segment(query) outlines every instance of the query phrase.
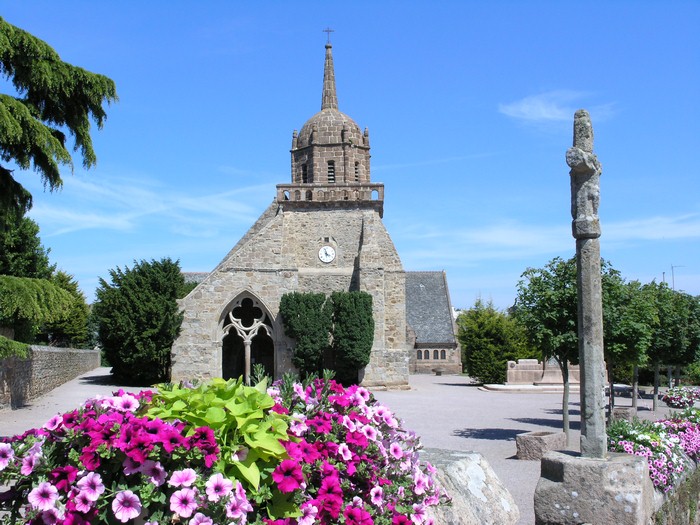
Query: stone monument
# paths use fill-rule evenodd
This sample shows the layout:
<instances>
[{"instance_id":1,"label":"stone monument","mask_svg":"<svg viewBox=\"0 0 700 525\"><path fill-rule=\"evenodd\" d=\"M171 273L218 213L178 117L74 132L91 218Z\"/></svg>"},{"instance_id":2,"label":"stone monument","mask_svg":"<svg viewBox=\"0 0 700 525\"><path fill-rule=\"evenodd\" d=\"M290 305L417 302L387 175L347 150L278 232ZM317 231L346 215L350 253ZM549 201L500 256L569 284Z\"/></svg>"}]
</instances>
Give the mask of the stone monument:
<instances>
[{"instance_id":1,"label":"stone monument","mask_svg":"<svg viewBox=\"0 0 700 525\"><path fill-rule=\"evenodd\" d=\"M584 457L602 458L606 456L606 437L604 411L605 368L603 349L602 293L600 259L600 238L601 233L598 211L600 196L599 181L602 167L593 151L593 129L588 111L582 109L575 112L573 147L566 152L566 161L570 168L571 192L572 233L576 241L578 308L578 335L581 384L581 452Z\"/></svg>"},{"instance_id":2,"label":"stone monument","mask_svg":"<svg viewBox=\"0 0 700 525\"><path fill-rule=\"evenodd\" d=\"M650 479L646 458L625 454L608 454L604 414L604 397L605 375L603 349L602 294L599 239L601 232L598 214L601 166L593 150L593 131L589 114L584 109L575 112L573 147L566 152L566 161L570 168L571 190L572 233L576 240L577 270L579 354L581 381L581 456L571 453L549 452L541 459L541 475L534 496L536 524L541 525L594 523L645 524L651 515L654 489Z\"/></svg>"}]
</instances>

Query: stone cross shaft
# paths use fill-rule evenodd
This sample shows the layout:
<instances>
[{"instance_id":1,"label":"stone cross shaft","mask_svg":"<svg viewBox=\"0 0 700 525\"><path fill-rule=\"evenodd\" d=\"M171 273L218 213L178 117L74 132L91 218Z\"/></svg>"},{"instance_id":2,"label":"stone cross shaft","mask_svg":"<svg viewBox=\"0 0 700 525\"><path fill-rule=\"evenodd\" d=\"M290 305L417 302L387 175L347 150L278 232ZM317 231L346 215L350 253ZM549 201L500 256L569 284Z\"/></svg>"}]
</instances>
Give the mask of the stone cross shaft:
<instances>
[{"instance_id":1,"label":"stone cross shaft","mask_svg":"<svg viewBox=\"0 0 700 525\"><path fill-rule=\"evenodd\" d=\"M573 147L566 152L566 161L570 168L571 192L572 232L576 243L578 309L578 336L581 383L581 452L584 457L605 458L607 454L607 442L604 406L605 370L603 344L602 293L599 238L601 233L598 211L600 192L599 180L602 168L593 150L593 129L588 111L582 109L576 112L574 118Z\"/></svg>"}]
</instances>

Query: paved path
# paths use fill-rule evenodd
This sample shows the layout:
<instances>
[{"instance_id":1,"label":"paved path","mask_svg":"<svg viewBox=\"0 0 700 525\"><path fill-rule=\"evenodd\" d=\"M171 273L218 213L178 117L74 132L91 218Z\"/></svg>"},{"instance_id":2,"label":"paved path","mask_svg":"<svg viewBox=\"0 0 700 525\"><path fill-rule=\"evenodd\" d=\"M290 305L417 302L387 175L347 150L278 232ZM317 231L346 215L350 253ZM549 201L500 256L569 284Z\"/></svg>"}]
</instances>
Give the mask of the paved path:
<instances>
[{"instance_id":1,"label":"paved path","mask_svg":"<svg viewBox=\"0 0 700 525\"><path fill-rule=\"evenodd\" d=\"M498 476L513 496L521 512L520 525L534 523L533 496L540 472L539 461L524 461L516 459L515 435L530 431L555 430L561 428L561 394L525 394L482 391L469 383L469 378L461 376L412 375L410 379L411 390L375 392L376 397L404 420L406 428L416 431L426 447L479 452L487 459ZM78 408L86 399L100 395L108 395L122 387L112 383L108 368L98 368L56 389L19 410L0 410L0 436L19 434L30 428L41 426L54 415ZM579 411L578 396L574 393L570 406L572 425L572 450L577 450L579 441ZM641 400L640 405L640 416L653 416L649 410L651 400ZM630 404L630 399L618 399L618 405ZM667 415L665 409L657 412L659 418Z\"/></svg>"}]
</instances>

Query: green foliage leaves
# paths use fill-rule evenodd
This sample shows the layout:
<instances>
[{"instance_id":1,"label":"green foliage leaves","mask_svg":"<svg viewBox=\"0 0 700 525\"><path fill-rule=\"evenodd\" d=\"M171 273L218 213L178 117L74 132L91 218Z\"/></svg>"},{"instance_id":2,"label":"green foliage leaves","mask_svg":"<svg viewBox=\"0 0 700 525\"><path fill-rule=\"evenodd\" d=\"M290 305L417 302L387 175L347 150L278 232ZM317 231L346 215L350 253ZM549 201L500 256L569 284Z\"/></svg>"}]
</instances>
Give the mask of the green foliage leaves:
<instances>
[{"instance_id":1,"label":"green foliage leaves","mask_svg":"<svg viewBox=\"0 0 700 525\"><path fill-rule=\"evenodd\" d=\"M280 303L280 310L285 326L285 334L296 340L292 361L304 377L321 374L324 367L323 353L328 347L330 334L332 337L332 347L335 364L330 366L336 371L338 381L346 385L357 383L359 370L368 364L374 337L374 322L372 312L372 296L366 292L354 291L352 292L333 292L329 299L323 294L293 292L283 296Z\"/></svg>"},{"instance_id":2,"label":"green foliage leaves","mask_svg":"<svg viewBox=\"0 0 700 525\"><path fill-rule=\"evenodd\" d=\"M39 234L39 226L31 219L27 217L22 217L16 220L7 219L0 227L0 275L10 275L20 277L26 277L47 279L51 277L55 269L55 265L50 265L48 256L49 251L42 246Z\"/></svg>"},{"instance_id":3,"label":"green foliage leaves","mask_svg":"<svg viewBox=\"0 0 700 525\"><path fill-rule=\"evenodd\" d=\"M275 402L266 392L266 381L253 387L245 386L240 378L235 380L214 379L195 388L187 388L169 385L158 385L159 393L154 396L152 404L148 411L148 416L169 421L180 420L187 424L187 435L192 435L198 427L207 426L212 429L221 450L216 470L224 473L228 478L240 480L247 491L251 489L258 499L270 494L269 488L273 485L271 474L274 469L288 455L281 441L288 441L288 417L271 410ZM266 501L270 515L284 515L285 499L272 500Z\"/></svg>"},{"instance_id":4,"label":"green foliage leaves","mask_svg":"<svg viewBox=\"0 0 700 525\"><path fill-rule=\"evenodd\" d=\"M111 284L102 279L96 293L97 300L93 307L93 312L98 324L98 337L106 356L113 368L113 373L122 380L138 384L148 384L169 379L170 370L170 351L173 343L178 334L183 317L176 302L180 291L184 285L184 279L180 271L179 263L166 258L159 261L141 261L130 268L110 270Z\"/></svg>"},{"instance_id":5,"label":"green foliage leaves","mask_svg":"<svg viewBox=\"0 0 700 525\"><path fill-rule=\"evenodd\" d=\"M495 309L492 302L485 304L479 298L472 308L460 314L457 320L458 332L457 336L462 349L462 361L469 375L482 383L503 383L506 379L507 362L513 360L536 357L538 353L526 344L524 329L512 317Z\"/></svg>"},{"instance_id":6,"label":"green foliage leaves","mask_svg":"<svg viewBox=\"0 0 700 525\"><path fill-rule=\"evenodd\" d=\"M320 374L323 368L323 355L329 344L329 334L332 324L331 316L332 312L330 307L326 303L326 296L321 293L306 293L292 292L282 296L280 303L280 313L284 319L285 335L296 340L292 362L304 378L313 374Z\"/></svg>"},{"instance_id":7,"label":"green foliage leaves","mask_svg":"<svg viewBox=\"0 0 700 525\"><path fill-rule=\"evenodd\" d=\"M366 292L358 291L350 292L333 292L331 296L333 307L333 341L332 345L335 357L335 368L337 380L345 385L357 384L358 380L358 371L369 363L374 334L374 321L372 313L372 296Z\"/></svg>"},{"instance_id":8,"label":"green foliage leaves","mask_svg":"<svg viewBox=\"0 0 700 525\"><path fill-rule=\"evenodd\" d=\"M88 343L88 335L87 322L90 311L84 295L80 290L74 277L62 271L58 271L51 279L55 285L69 293L72 297L72 301L63 318L57 321L49 322L42 327L39 338L45 340L54 345L65 347L82 347Z\"/></svg>"},{"instance_id":9,"label":"green foliage leaves","mask_svg":"<svg viewBox=\"0 0 700 525\"><path fill-rule=\"evenodd\" d=\"M17 97L0 93L0 158L5 161L13 161L22 169L34 168L41 176L44 183L52 190L61 186L60 165L72 165L71 156L65 144L64 129L74 137L74 150L80 150L84 167L89 168L97 162L90 135L91 119L101 128L107 115L101 104L118 100L114 82L106 77L63 62L55 51L46 43L0 18L0 74L9 79L17 92ZM20 213L31 208L31 197L5 168L0 167L0 210L10 210Z\"/></svg>"},{"instance_id":10,"label":"green foliage leaves","mask_svg":"<svg viewBox=\"0 0 700 525\"><path fill-rule=\"evenodd\" d=\"M10 357L25 358L29 356L29 348L27 344L22 343L0 336L0 360Z\"/></svg>"},{"instance_id":11,"label":"green foliage leaves","mask_svg":"<svg viewBox=\"0 0 700 525\"><path fill-rule=\"evenodd\" d=\"M37 324L60 321L66 317L66 312L72 304L73 298L69 293L45 279L24 278L0 275L0 321L11 326L17 320L22 320Z\"/></svg>"},{"instance_id":12,"label":"green foliage leaves","mask_svg":"<svg viewBox=\"0 0 700 525\"><path fill-rule=\"evenodd\" d=\"M558 257L552 260L542 269L527 268L518 284L515 311L516 316L525 328L532 345L542 351L546 359L553 357L561 364L570 361L575 363L578 359L576 268L575 257L565 261Z\"/></svg>"}]
</instances>

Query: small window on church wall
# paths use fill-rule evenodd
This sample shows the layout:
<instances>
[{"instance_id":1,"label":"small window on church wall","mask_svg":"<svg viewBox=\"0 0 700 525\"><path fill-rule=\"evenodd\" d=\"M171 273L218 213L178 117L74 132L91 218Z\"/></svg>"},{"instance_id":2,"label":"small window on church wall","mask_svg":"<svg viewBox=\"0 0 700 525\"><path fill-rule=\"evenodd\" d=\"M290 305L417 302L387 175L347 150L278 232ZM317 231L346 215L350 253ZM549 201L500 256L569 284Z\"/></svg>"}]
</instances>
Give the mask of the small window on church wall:
<instances>
[{"instance_id":1,"label":"small window on church wall","mask_svg":"<svg viewBox=\"0 0 700 525\"><path fill-rule=\"evenodd\" d=\"M312 191L308 190L306 193L306 199L307 201L311 201L313 200L313 196Z\"/></svg>"},{"instance_id":2,"label":"small window on church wall","mask_svg":"<svg viewBox=\"0 0 700 525\"><path fill-rule=\"evenodd\" d=\"M371 196L371 200L378 200L379 198L379 194L377 190L373 190Z\"/></svg>"},{"instance_id":3,"label":"small window on church wall","mask_svg":"<svg viewBox=\"0 0 700 525\"><path fill-rule=\"evenodd\" d=\"M422 360L422 356L423 354L421 350L417 350L417 358L418 360Z\"/></svg>"},{"instance_id":4,"label":"small window on church wall","mask_svg":"<svg viewBox=\"0 0 700 525\"><path fill-rule=\"evenodd\" d=\"M446 358L446 352L445 350L441 350L440 355L441 360L445 360Z\"/></svg>"},{"instance_id":5,"label":"small window on church wall","mask_svg":"<svg viewBox=\"0 0 700 525\"><path fill-rule=\"evenodd\" d=\"M306 164L302 164L301 168L302 170L302 183L308 183L308 179L307 166Z\"/></svg>"},{"instance_id":6,"label":"small window on church wall","mask_svg":"<svg viewBox=\"0 0 700 525\"><path fill-rule=\"evenodd\" d=\"M359 162L355 162L354 168L354 172L355 182L359 182L360 180L360 167Z\"/></svg>"},{"instance_id":7,"label":"small window on church wall","mask_svg":"<svg viewBox=\"0 0 700 525\"><path fill-rule=\"evenodd\" d=\"M429 350L425 350L424 353L424 359L426 359L426 360L430 358L430 355Z\"/></svg>"},{"instance_id":8,"label":"small window on church wall","mask_svg":"<svg viewBox=\"0 0 700 525\"><path fill-rule=\"evenodd\" d=\"M335 161L331 160L332 161L328 161L328 183L335 183Z\"/></svg>"},{"instance_id":9,"label":"small window on church wall","mask_svg":"<svg viewBox=\"0 0 700 525\"><path fill-rule=\"evenodd\" d=\"M438 360L439 356L438 350L434 350L433 354L433 358L434 360Z\"/></svg>"}]
</instances>

